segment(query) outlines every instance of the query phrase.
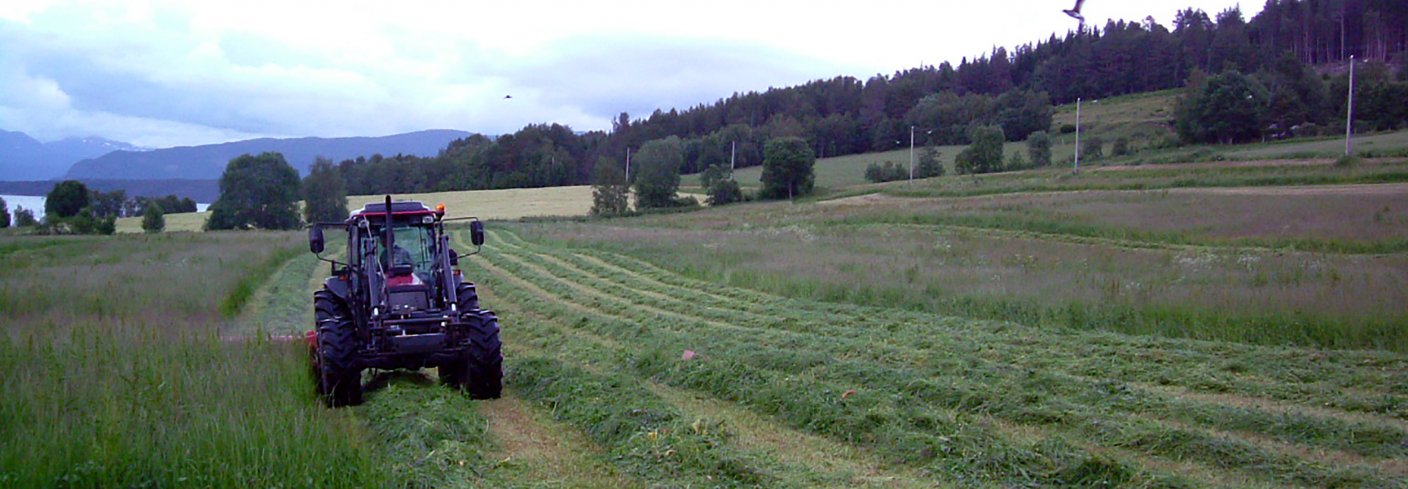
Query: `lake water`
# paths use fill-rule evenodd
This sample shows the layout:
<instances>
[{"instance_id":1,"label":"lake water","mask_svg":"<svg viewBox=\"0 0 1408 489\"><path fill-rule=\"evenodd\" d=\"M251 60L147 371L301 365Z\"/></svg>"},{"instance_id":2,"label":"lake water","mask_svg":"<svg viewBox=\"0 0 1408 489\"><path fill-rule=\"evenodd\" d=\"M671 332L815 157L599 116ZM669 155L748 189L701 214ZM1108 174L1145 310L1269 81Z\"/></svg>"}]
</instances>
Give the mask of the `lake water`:
<instances>
[{"instance_id":1,"label":"lake water","mask_svg":"<svg viewBox=\"0 0 1408 489\"><path fill-rule=\"evenodd\" d=\"M7 208L11 215L11 222L14 223L14 214L17 207L33 210L36 219L42 220L44 216L44 211L45 197L39 196L0 195L4 199ZM205 203L197 203L197 210L203 212L207 210L210 204Z\"/></svg>"}]
</instances>

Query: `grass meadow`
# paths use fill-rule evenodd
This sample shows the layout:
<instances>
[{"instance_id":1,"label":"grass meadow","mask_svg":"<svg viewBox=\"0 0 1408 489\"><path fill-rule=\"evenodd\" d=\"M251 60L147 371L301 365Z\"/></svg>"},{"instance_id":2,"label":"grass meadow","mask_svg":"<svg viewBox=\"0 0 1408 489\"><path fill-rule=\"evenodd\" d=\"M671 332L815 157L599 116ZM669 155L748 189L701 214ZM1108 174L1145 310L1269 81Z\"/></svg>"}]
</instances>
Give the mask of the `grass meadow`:
<instances>
[{"instance_id":1,"label":"grass meadow","mask_svg":"<svg viewBox=\"0 0 1408 489\"><path fill-rule=\"evenodd\" d=\"M0 308L7 315L0 332L0 448L0 485L11 487L261 487L378 485L387 479L368 455L368 438L351 418L315 405L302 349L258 340L232 341L219 333L230 324L247 319L242 312L266 278L298 249L296 233L218 233L78 238L7 238L0 248Z\"/></svg>"}]
</instances>

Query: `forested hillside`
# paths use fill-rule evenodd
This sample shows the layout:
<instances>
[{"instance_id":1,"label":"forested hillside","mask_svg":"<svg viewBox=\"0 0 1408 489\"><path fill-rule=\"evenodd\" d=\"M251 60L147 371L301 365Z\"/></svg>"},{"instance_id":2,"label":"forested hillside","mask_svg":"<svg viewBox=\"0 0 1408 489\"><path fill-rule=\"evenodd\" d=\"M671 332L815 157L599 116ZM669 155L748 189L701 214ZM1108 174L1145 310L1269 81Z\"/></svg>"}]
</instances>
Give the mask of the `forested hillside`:
<instances>
[{"instance_id":1,"label":"forested hillside","mask_svg":"<svg viewBox=\"0 0 1408 489\"><path fill-rule=\"evenodd\" d=\"M1213 14L1191 8L1179 12L1169 28L1150 17L1137 22L1119 21L1008 49L1001 46L982 56L860 79L844 76L791 87L732 94L727 98L685 109L658 110L643 118L621 112L610 131L579 133L558 124L533 125L495 140L480 136L455 141L435 158L374 156L341 162L340 168L351 193L416 192L444 190L552 186L588 183L591 167L601 160L623 165L627 153L648 141L676 135L685 142L684 173L695 173L716 162L744 167L760 165L763 142L772 137L799 136L808 140L816 154L823 157L893 149L909 144L912 129L918 145L967 144L970 129L983 125L999 125L1008 140L1020 141L1033 131L1050 130L1051 105L1148 91L1202 84L1207 77L1232 71L1256 75L1259 110L1265 112L1252 130L1259 134L1286 133L1293 125L1343 123L1346 57L1353 55L1367 63L1360 81L1364 98L1355 104L1365 112L1365 129L1390 129L1408 123L1408 116L1394 106L1403 106L1405 49L1408 44L1408 2L1385 0L1271 0L1249 22L1238 7ZM1216 140L1200 134L1185 133L1185 141Z\"/></svg>"}]
</instances>

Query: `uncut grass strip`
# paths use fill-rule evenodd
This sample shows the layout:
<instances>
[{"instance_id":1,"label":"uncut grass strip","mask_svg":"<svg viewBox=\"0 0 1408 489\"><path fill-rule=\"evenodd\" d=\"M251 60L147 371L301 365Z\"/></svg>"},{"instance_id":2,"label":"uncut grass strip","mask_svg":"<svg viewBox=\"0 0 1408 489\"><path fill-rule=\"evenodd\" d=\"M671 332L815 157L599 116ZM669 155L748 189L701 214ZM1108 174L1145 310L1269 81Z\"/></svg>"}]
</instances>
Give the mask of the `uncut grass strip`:
<instances>
[{"instance_id":1,"label":"uncut grass strip","mask_svg":"<svg viewBox=\"0 0 1408 489\"><path fill-rule=\"evenodd\" d=\"M849 442L863 441L855 436L870 436L869 444L877 448L891 451L888 456L911 463L934 457L940 451L949 450L956 460L949 459L940 465L944 474L968 476L981 473L990 478L1010 477L1008 472L994 473L1016 459L1026 468L1017 469L1016 473L1046 473L1048 477L1060 478L1070 475L1060 471L1051 472L1053 464L1060 466L1051 457L1029 449L1008 446L996 435L984 424L966 423L951 430L956 437L961 432L965 440L982 440L960 451L948 445L949 436L927 434L938 424L932 413L925 413L921 422L904 424L913 429L889 428L889 441L906 441L910 443L875 443L876 432L863 419L840 422L817 413L830 413L830 408L804 403L789 411L772 411L766 413L778 416L803 429L821 430L821 434ZM631 321L610 317L581 321L580 326L594 328L602 334L617 336L638 346L650 342L660 343L659 336L669 336L663 343L675 345L688 340L689 336L673 332L664 332L657 328L644 328ZM772 380L770 392L778 393L777 384L803 392L830 392L839 398L844 387L833 385L807 387L808 381L783 372L749 366L750 378L766 377ZM1099 467L1105 467L1104 461L1074 457L1064 463L1092 464ZM784 392L772 396L772 404L790 401L795 395ZM1124 478L1138 472L1126 467L1107 467ZM1057 453L1069 453L1069 446L1060 440L1054 440L1055 448L1047 447ZM894 405L893 400L882 397L882 401L890 403L884 411L912 409ZM729 396L752 403L757 403L759 399L746 396ZM858 410L852 416L865 417ZM1155 480L1165 480L1167 476L1156 476ZM754 393L753 389L743 388L744 392Z\"/></svg>"},{"instance_id":2,"label":"uncut grass strip","mask_svg":"<svg viewBox=\"0 0 1408 489\"><path fill-rule=\"evenodd\" d=\"M1347 411L1389 415L1400 419L1408 416L1408 402L1400 398L1373 392L1358 394L1344 389L1358 389L1366 385L1379 386L1400 392L1408 388L1402 356L1371 352L1337 351L1324 352L1305 348L1287 349L1241 345L1228 345L1216 342L1121 335L1121 343L1143 345L1139 354L1158 360L1158 368L1148 369L1129 363L1117 367L1125 369L1120 372L1086 372L1128 378L1134 373L1143 383L1174 384L1208 392L1235 392L1284 401L1301 401L1340 408ZM644 268L634 271L683 286L697 286L704 281L680 276L645 262L619 255L584 250L580 253L608 262L614 259L636 261L627 263ZM902 325L922 322L921 313L889 311L878 313L895 318L892 322ZM1068 360L1097 361L1108 356L1096 354L1081 355L1067 354ZM1007 341L1031 342L1031 338L1043 339L1051 334L1036 334L1024 337L1010 336ZM1342 379L1331 385L1319 381L1309 384L1299 384L1300 379ZM1276 382L1247 377L1247 370L1272 377ZM1225 364L1229 372L1216 372L1210 366L1210 360ZM744 302L763 294L740 294L725 288ZM1248 353L1229 359L1228 348L1238 349ZM1183 365L1169 365L1169 353L1175 353L1174 358L1184 360ZM1201 357L1193 358L1179 352L1205 352ZM1327 375L1325 370L1351 372L1349 376L1336 373ZM1083 337L1109 336L1102 333L1085 333ZM792 311L805 309L805 305L784 307ZM874 310L866 310L866 314L876 314ZM1101 369L1116 368L1102 365ZM625 269L626 265L612 263Z\"/></svg>"},{"instance_id":3,"label":"uncut grass strip","mask_svg":"<svg viewBox=\"0 0 1408 489\"><path fill-rule=\"evenodd\" d=\"M815 358L790 365L779 365L777 359L782 358L788 350L780 350L768 351L756 348L751 352L739 352L734 355L754 355L748 365L752 367L774 370L781 369L792 371L805 371L825 364L826 358ZM1302 467L1299 461L1293 462L1261 454L1254 450L1243 452L1250 454L1247 459L1250 463L1265 464L1268 459L1279 462L1279 466L1293 471L1308 480L1335 478L1340 471L1321 467ZM903 373L882 370L881 372L871 372L867 375L858 375L857 384L871 383L888 378L906 377ZM1024 416L1031 415L1018 409L1011 413L1003 413L1015 420L1019 420ZM714 338L711 343L718 344L728 341L726 338ZM983 385L969 387L970 392L983 390ZM1345 477L1350 479L1372 477L1351 474ZM1174 435L1187 437L1187 433L1179 433L1175 430L1170 430ZM981 407L989 403L979 402L970 407ZM689 335L698 336L703 331L692 331ZM864 366L848 365L853 369L864 369ZM963 408L963 401L952 407ZM1227 463L1219 459L1208 462ZM848 362L837 362L843 366ZM1196 440L1198 436L1191 436Z\"/></svg>"},{"instance_id":4,"label":"uncut grass strip","mask_svg":"<svg viewBox=\"0 0 1408 489\"><path fill-rule=\"evenodd\" d=\"M1265 433L1288 442L1310 443L1372 456L1389 456L1408 455L1408 451L1398 449L1398 440L1408 438L1408 434L1391 426L1362 423L1343 423L1338 420L1325 420L1294 413L1274 414L1259 410L1226 406L1212 406L1165 397L1157 393L1146 393L1132 401L1116 403L1112 406L1131 412L1161 412L1165 418L1179 419L1233 429ZM897 347L879 351L870 360L881 361L898 359L901 366L916 362L923 353L907 352ZM1073 376L1063 376L1066 380L1075 382L1086 388L1071 394L1078 395L1099 391L1095 387L1110 385L1112 381ZM876 348L873 344L862 343L854 345L846 345L846 349L867 350ZM726 324L696 317L715 326L735 328L737 324ZM1091 403L1108 401L1087 397ZM541 269L534 269L539 274L549 273ZM688 319L687 314L678 314L677 317Z\"/></svg>"}]
</instances>

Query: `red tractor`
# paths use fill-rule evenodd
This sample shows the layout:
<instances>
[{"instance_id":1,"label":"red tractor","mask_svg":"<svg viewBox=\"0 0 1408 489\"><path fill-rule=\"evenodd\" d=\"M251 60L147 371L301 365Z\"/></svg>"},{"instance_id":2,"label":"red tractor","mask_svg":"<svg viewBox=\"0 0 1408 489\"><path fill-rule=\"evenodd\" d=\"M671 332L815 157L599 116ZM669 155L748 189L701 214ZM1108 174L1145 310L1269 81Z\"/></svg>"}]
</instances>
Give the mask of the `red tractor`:
<instances>
[{"instance_id":1,"label":"red tractor","mask_svg":"<svg viewBox=\"0 0 1408 489\"><path fill-rule=\"evenodd\" d=\"M443 204L434 209L415 201L394 202L387 195L385 203L371 203L354 212L343 223L314 223L309 230L310 251L332 264L332 270L322 289L314 293L315 329L306 334L317 388L329 406L353 405L362 402L362 373L364 369L417 369L435 366L443 383L466 390L473 399L492 399L500 397L502 381L502 358L497 315L480 307L474 284L464 280L458 266L459 255L450 247L445 222ZM325 227L342 227L347 233L346 263L322 257ZM470 237L476 253L484 241L484 225L476 217L470 219Z\"/></svg>"}]
</instances>

